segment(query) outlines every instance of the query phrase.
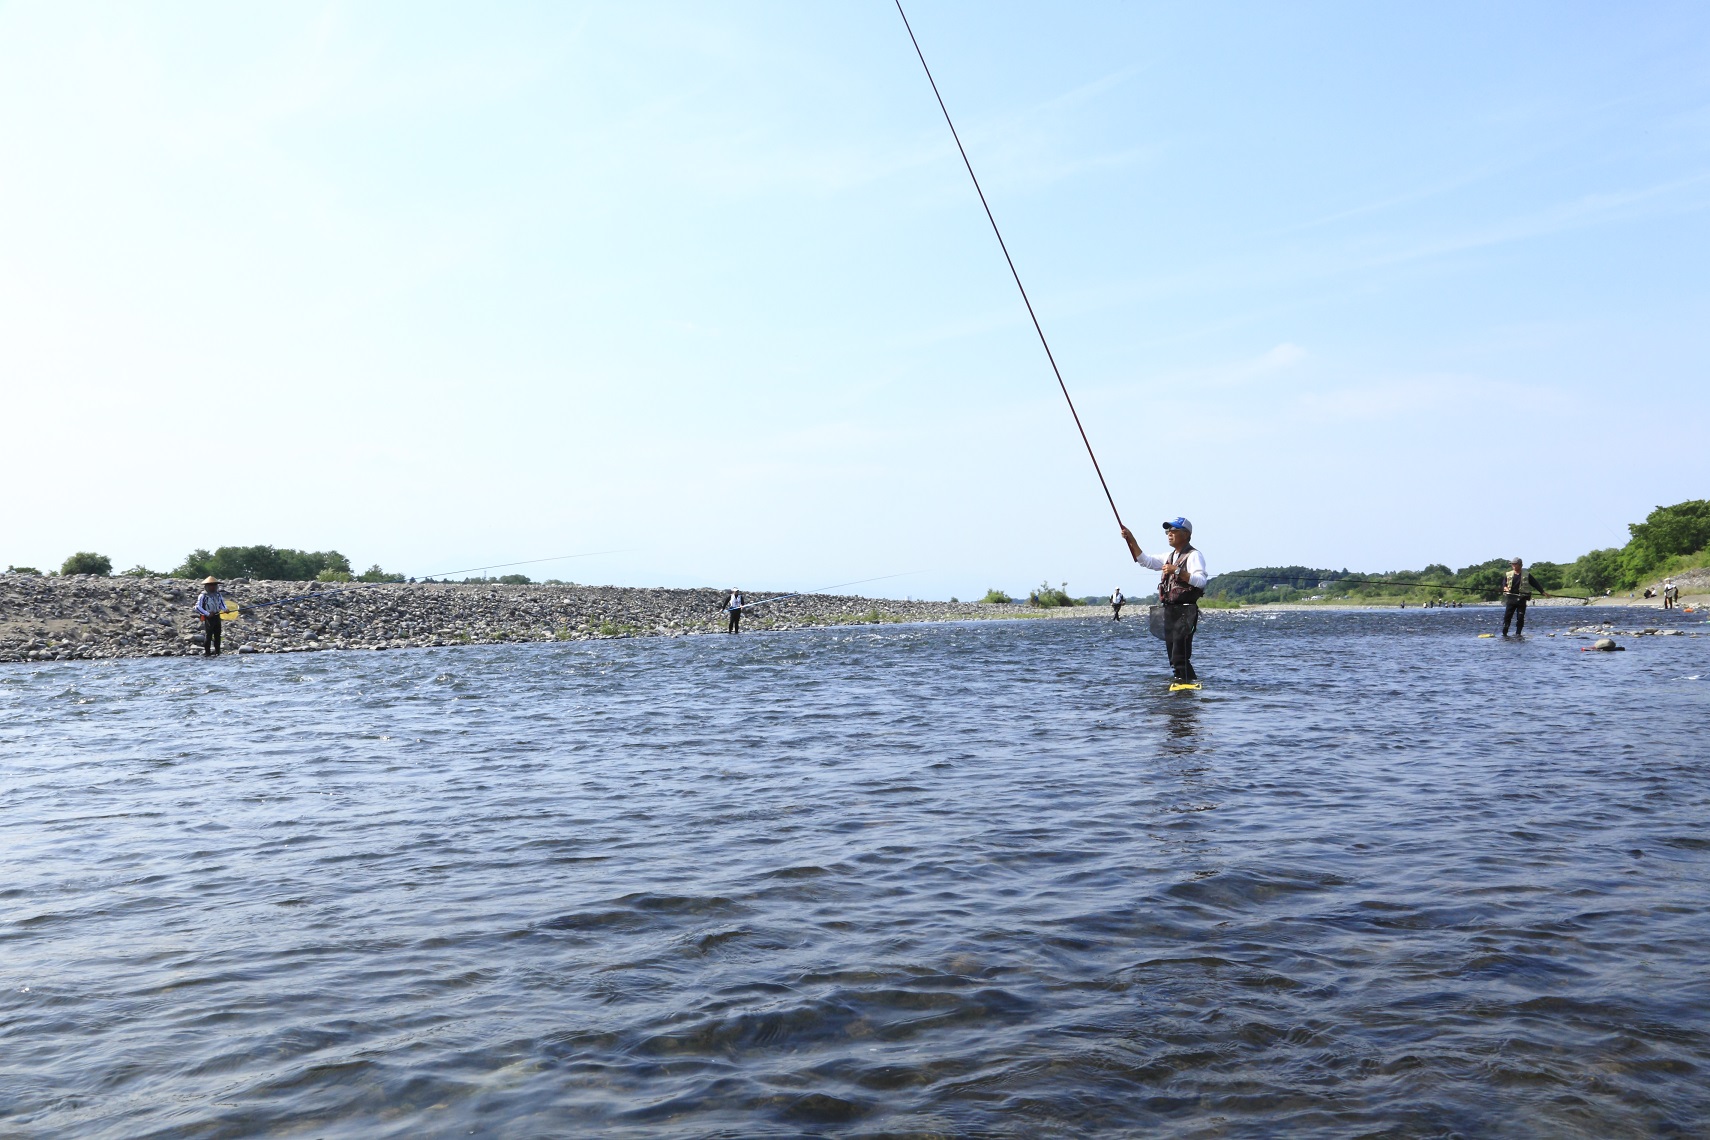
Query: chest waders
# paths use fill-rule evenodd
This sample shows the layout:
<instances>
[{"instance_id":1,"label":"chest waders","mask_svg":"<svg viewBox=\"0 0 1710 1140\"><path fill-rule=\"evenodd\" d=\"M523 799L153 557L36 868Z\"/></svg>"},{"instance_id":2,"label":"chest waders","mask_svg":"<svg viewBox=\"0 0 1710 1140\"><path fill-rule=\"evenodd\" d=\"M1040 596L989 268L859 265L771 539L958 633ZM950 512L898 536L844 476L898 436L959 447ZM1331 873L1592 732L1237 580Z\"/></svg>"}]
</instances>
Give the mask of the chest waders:
<instances>
[{"instance_id":1,"label":"chest waders","mask_svg":"<svg viewBox=\"0 0 1710 1140\"><path fill-rule=\"evenodd\" d=\"M1175 571L1183 565L1194 548L1190 545L1179 551L1174 551L1164 565L1159 590L1160 603L1149 608L1149 632L1165 642L1169 661L1176 679L1185 682L1195 681L1198 677L1191 663L1192 643L1199 615L1197 601L1203 594L1203 589L1178 582Z\"/></svg>"},{"instance_id":2,"label":"chest waders","mask_svg":"<svg viewBox=\"0 0 1710 1140\"><path fill-rule=\"evenodd\" d=\"M1504 610L1502 628L1502 635L1507 637L1512 622L1516 635L1523 634L1527 604L1530 594L1526 580L1527 572L1523 571L1517 574L1511 570L1505 573L1503 589Z\"/></svg>"}]
</instances>

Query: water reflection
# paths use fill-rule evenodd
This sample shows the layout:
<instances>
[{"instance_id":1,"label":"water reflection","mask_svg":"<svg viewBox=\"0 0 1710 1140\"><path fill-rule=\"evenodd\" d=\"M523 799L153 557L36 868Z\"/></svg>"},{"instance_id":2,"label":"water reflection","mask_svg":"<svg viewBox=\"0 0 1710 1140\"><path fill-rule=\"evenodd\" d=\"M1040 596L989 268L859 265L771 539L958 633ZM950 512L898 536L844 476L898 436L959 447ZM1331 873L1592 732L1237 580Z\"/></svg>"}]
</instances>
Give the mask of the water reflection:
<instances>
[{"instance_id":1,"label":"water reflection","mask_svg":"<svg viewBox=\"0 0 1710 1140\"><path fill-rule=\"evenodd\" d=\"M1162 701L1165 726L1164 751L1171 754L1182 755L1200 751L1202 746L1201 704L1202 691L1179 691L1165 694Z\"/></svg>"}]
</instances>

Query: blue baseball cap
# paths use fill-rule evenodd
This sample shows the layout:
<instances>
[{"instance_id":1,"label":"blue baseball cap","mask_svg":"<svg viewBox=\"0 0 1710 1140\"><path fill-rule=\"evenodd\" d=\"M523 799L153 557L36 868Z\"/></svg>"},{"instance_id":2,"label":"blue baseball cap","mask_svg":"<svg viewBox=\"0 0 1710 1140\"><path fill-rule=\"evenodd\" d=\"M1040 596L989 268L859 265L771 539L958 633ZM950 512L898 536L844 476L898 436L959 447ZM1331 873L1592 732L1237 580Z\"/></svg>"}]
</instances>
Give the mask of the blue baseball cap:
<instances>
[{"instance_id":1,"label":"blue baseball cap","mask_svg":"<svg viewBox=\"0 0 1710 1140\"><path fill-rule=\"evenodd\" d=\"M1179 516L1173 520L1164 522L1162 525L1165 530L1170 530L1174 529L1186 531L1191 533L1193 529L1193 525L1190 520Z\"/></svg>"}]
</instances>

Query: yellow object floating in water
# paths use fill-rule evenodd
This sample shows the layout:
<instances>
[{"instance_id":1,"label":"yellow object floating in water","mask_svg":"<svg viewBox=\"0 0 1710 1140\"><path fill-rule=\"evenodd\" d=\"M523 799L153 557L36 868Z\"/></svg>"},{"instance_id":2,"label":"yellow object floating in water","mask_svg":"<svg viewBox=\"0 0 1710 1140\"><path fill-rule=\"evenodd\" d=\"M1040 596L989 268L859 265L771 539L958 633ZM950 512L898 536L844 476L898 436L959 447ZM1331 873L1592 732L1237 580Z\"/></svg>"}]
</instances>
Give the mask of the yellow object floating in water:
<instances>
[{"instance_id":1,"label":"yellow object floating in water","mask_svg":"<svg viewBox=\"0 0 1710 1140\"><path fill-rule=\"evenodd\" d=\"M1174 692L1188 690L1200 690L1203 686L1199 683L1172 683L1169 687L1169 692Z\"/></svg>"},{"instance_id":2,"label":"yellow object floating in water","mask_svg":"<svg viewBox=\"0 0 1710 1140\"><path fill-rule=\"evenodd\" d=\"M225 602L225 608L220 612L219 616L222 621L228 621L237 619L239 615L239 608L235 602L229 600Z\"/></svg>"},{"instance_id":3,"label":"yellow object floating in water","mask_svg":"<svg viewBox=\"0 0 1710 1140\"><path fill-rule=\"evenodd\" d=\"M1480 638L1494 638L1496 635L1489 633L1482 633L1477 635Z\"/></svg>"}]
</instances>

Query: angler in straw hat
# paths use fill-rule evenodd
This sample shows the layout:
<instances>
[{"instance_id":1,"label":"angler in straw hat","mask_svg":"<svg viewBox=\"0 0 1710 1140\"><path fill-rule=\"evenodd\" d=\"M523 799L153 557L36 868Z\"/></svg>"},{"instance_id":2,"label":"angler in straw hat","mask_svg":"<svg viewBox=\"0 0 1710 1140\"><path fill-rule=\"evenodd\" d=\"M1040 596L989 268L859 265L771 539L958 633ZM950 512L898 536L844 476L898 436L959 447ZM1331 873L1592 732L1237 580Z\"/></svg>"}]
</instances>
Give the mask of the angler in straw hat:
<instances>
[{"instance_id":1,"label":"angler in straw hat","mask_svg":"<svg viewBox=\"0 0 1710 1140\"><path fill-rule=\"evenodd\" d=\"M203 581L203 588L197 598L194 610L203 623L205 656L219 655L221 648L221 633L222 621L219 615L226 607L226 600L220 589L220 581L211 575Z\"/></svg>"}]
</instances>

